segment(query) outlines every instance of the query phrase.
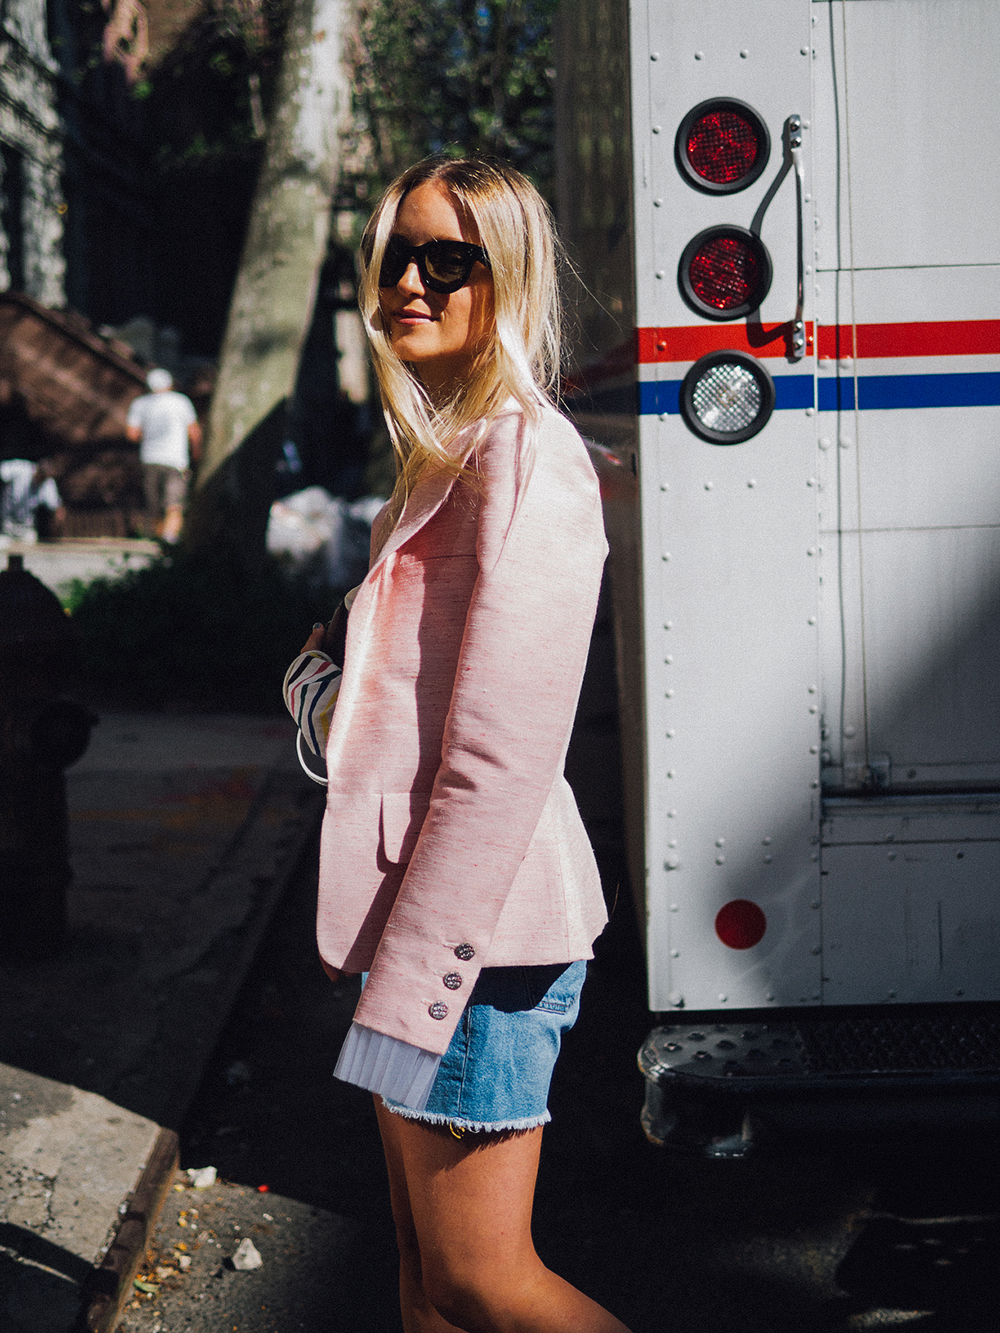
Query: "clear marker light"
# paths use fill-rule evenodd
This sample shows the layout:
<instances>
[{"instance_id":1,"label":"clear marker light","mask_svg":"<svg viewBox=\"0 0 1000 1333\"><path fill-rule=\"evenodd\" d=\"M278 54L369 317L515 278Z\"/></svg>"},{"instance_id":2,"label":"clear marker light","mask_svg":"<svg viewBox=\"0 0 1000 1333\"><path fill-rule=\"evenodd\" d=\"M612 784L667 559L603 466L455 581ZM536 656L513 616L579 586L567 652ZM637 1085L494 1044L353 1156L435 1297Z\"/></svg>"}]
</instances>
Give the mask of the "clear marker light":
<instances>
[{"instance_id":1,"label":"clear marker light","mask_svg":"<svg viewBox=\"0 0 1000 1333\"><path fill-rule=\"evenodd\" d=\"M736 444L752 438L765 426L774 408L775 396L773 380L763 365L750 355L737 351L718 351L703 357L690 369L683 382L680 397L681 414L692 433L714 444Z\"/></svg>"},{"instance_id":2,"label":"clear marker light","mask_svg":"<svg viewBox=\"0 0 1000 1333\"><path fill-rule=\"evenodd\" d=\"M756 379L745 367L734 363L722 363L708 369L695 385L692 398L695 413L704 427L727 434L741 431L755 420L760 411L761 393Z\"/></svg>"}]
</instances>

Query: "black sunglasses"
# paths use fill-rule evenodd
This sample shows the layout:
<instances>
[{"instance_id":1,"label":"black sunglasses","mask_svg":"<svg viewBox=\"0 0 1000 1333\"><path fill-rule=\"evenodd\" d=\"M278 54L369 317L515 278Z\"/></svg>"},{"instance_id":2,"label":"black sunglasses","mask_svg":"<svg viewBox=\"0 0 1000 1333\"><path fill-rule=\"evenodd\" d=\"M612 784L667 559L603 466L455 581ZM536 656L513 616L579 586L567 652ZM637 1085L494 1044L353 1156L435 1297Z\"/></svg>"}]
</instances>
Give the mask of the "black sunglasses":
<instances>
[{"instance_id":1,"label":"black sunglasses","mask_svg":"<svg viewBox=\"0 0 1000 1333\"><path fill-rule=\"evenodd\" d=\"M435 240L415 247L401 235L395 234L388 239L378 279L380 288L398 285L411 261L415 262L424 285L431 291L440 294L451 294L469 282L475 264L480 261L488 270L490 266L486 252L479 246L462 241L448 240Z\"/></svg>"}]
</instances>

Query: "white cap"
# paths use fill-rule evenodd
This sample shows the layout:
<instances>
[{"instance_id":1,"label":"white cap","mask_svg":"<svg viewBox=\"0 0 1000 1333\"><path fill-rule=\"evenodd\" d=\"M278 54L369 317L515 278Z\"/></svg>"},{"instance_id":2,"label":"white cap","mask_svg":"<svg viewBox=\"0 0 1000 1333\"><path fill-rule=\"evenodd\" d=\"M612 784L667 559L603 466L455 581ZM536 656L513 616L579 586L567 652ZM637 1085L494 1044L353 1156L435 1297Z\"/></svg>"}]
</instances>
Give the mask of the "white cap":
<instances>
[{"instance_id":1,"label":"white cap","mask_svg":"<svg viewBox=\"0 0 1000 1333\"><path fill-rule=\"evenodd\" d=\"M172 389L173 379L169 371L161 367L150 370L146 378L147 385L151 391L155 392Z\"/></svg>"}]
</instances>

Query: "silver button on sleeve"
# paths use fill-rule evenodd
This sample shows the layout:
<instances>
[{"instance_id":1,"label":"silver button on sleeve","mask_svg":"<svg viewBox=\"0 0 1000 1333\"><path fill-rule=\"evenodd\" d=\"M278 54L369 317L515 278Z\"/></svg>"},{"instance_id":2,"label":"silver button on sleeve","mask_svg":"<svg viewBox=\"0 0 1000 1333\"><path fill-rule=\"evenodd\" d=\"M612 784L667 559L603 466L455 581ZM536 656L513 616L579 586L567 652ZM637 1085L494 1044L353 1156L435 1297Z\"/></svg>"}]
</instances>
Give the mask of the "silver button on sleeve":
<instances>
[{"instance_id":1,"label":"silver button on sleeve","mask_svg":"<svg viewBox=\"0 0 1000 1333\"><path fill-rule=\"evenodd\" d=\"M456 990L460 988L462 984L462 976L456 972L450 972L443 977L443 983L445 987L451 990Z\"/></svg>"},{"instance_id":2,"label":"silver button on sleeve","mask_svg":"<svg viewBox=\"0 0 1000 1333\"><path fill-rule=\"evenodd\" d=\"M435 1002L429 1006L428 1013L433 1019L442 1020L447 1017L449 1011L447 1005L441 1002Z\"/></svg>"},{"instance_id":3,"label":"silver button on sleeve","mask_svg":"<svg viewBox=\"0 0 1000 1333\"><path fill-rule=\"evenodd\" d=\"M475 957L475 950L471 944L467 943L462 943L453 950L456 957L463 961L469 961Z\"/></svg>"}]
</instances>

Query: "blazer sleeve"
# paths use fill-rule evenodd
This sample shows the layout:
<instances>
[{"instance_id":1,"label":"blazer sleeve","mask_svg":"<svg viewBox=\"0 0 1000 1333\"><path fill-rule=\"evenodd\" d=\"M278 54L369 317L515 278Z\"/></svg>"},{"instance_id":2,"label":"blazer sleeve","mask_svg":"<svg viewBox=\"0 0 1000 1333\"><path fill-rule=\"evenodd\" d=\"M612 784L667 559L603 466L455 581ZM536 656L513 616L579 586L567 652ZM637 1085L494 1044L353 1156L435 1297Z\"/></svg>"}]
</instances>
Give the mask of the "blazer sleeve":
<instances>
[{"instance_id":1,"label":"blazer sleeve","mask_svg":"<svg viewBox=\"0 0 1000 1333\"><path fill-rule=\"evenodd\" d=\"M554 413L546 415L530 448L523 416L500 417L478 449L482 489L477 538L478 575L468 608L438 770L422 828L381 940L354 1021L436 1054L444 1053L475 983L507 894L527 851L552 788L560 778L584 672L607 549L597 479L582 441L569 423Z\"/></svg>"}]
</instances>

